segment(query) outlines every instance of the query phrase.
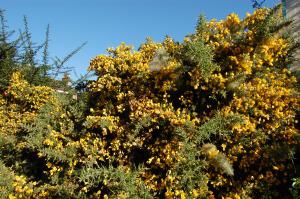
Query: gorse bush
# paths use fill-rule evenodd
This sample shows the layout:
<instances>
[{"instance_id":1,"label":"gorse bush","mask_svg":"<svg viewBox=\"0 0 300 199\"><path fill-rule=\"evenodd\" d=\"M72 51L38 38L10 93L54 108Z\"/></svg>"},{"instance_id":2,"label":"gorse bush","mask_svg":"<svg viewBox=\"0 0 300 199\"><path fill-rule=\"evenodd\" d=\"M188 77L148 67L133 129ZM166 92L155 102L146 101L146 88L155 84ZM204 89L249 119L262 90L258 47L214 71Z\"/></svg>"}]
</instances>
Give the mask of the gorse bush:
<instances>
[{"instance_id":1,"label":"gorse bush","mask_svg":"<svg viewBox=\"0 0 300 199\"><path fill-rule=\"evenodd\" d=\"M0 190L3 198L204 198L263 198L292 196L297 191L289 192L293 178L298 177L295 169L299 160L295 158L299 148L299 130L296 125L299 111L299 92L296 79L287 67L293 60L293 53L299 44L288 33L289 21L284 21L277 7L273 9L259 9L240 20L236 14L231 14L224 20L207 22L203 16L199 18L195 33L187 36L181 44L168 37L162 43L156 43L149 39L136 50L123 43L119 47L108 49L108 55L100 55L92 59L89 70L94 72L97 78L89 82L86 93L79 96L79 100L70 100L72 93L62 94L49 87L30 84L23 78L22 72L14 72L7 87L0 95Z\"/></svg>"},{"instance_id":2,"label":"gorse bush","mask_svg":"<svg viewBox=\"0 0 300 199\"><path fill-rule=\"evenodd\" d=\"M49 52L49 42L50 26L48 25L46 29L45 38L44 42L42 44L38 44L33 41L29 28L27 17L24 15L24 28L19 30L19 35L16 35L15 30L9 30L4 14L4 10L0 9L0 80L0 90L5 90L9 83L12 73L18 71L22 71L23 76L30 84L37 85L42 85L52 87L64 87L66 90L65 82L57 80L57 77L70 72L71 68L66 66L67 61L74 56L87 43L84 43L61 59L57 57L51 58ZM84 82L84 78L75 83ZM11 39L12 36L18 37L15 39Z\"/></svg>"}]
</instances>

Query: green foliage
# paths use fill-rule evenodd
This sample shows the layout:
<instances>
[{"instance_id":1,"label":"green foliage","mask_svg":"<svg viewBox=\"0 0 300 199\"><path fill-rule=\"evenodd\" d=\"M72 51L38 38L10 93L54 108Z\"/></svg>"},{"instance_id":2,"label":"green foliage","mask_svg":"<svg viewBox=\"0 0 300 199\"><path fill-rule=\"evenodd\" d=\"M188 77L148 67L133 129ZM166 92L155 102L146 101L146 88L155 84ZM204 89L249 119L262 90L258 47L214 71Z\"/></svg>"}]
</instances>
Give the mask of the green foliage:
<instances>
[{"instance_id":1,"label":"green foliage","mask_svg":"<svg viewBox=\"0 0 300 199\"><path fill-rule=\"evenodd\" d=\"M1 160L0 162L0 191L1 195L0 198L8 198L9 192L10 194L13 190L13 185L12 187L13 181L13 174L11 170L5 166L5 165Z\"/></svg>"},{"instance_id":2,"label":"green foliage","mask_svg":"<svg viewBox=\"0 0 300 199\"><path fill-rule=\"evenodd\" d=\"M300 190L300 178L294 178L292 179L293 181L291 190L293 198L295 199L299 198Z\"/></svg>"},{"instance_id":3,"label":"green foliage","mask_svg":"<svg viewBox=\"0 0 300 199\"><path fill-rule=\"evenodd\" d=\"M84 183L85 187L90 190L92 187L97 189L101 184L107 185L109 195L114 198L124 197L127 198L152 198L150 192L145 185L139 178L142 168L136 170L130 171L126 171L120 167L115 168L111 165L107 167L101 167L97 166L93 168L94 167L87 167L81 170L79 178L79 181Z\"/></svg>"},{"instance_id":4,"label":"green foliage","mask_svg":"<svg viewBox=\"0 0 300 199\"><path fill-rule=\"evenodd\" d=\"M212 50L209 46L205 45L204 41L202 40L198 40L200 41L194 41L185 43L182 50L182 56L183 64L188 66L186 67L191 67L191 71L194 70L199 70L201 76L205 78L207 78L214 72L219 68L213 61L213 55Z\"/></svg>"}]
</instances>

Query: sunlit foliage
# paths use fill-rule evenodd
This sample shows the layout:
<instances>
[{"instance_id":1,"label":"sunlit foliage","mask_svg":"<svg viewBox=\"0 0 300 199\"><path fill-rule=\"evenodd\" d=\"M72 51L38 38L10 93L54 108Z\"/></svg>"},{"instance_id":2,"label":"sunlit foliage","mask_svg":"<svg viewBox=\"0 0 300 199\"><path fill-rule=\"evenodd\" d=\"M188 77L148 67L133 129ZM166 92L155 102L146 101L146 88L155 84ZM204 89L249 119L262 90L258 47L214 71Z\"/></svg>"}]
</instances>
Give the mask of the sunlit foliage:
<instances>
[{"instance_id":1,"label":"sunlit foliage","mask_svg":"<svg viewBox=\"0 0 300 199\"><path fill-rule=\"evenodd\" d=\"M149 39L136 50L123 43L119 47L107 49L107 55L100 55L92 59L89 70L94 72L97 78L89 83L87 90L88 100L84 95L77 100L70 100L72 93L61 94L48 87L31 85L23 79L20 72L13 73L8 88L0 95L0 190L5 198L95 198L251 198L286 196L296 175L294 155L299 144L299 129L297 129L297 115L299 111L299 92L296 79L288 68L297 45L285 30L289 22L283 21L277 8L272 10L260 9L242 19L233 13L221 21L214 20L207 22L203 16L199 18L195 33L187 36L181 44L168 37L162 43L156 43ZM1 175L4 171L8 175Z\"/></svg>"}]
</instances>

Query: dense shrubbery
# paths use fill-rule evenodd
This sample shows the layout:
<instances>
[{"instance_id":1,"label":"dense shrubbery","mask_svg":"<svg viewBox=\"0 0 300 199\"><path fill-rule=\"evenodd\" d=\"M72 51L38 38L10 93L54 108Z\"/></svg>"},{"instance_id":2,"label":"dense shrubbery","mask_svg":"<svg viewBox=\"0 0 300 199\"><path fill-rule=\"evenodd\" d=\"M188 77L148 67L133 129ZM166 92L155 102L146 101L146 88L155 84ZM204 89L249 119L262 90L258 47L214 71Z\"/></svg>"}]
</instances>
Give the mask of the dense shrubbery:
<instances>
[{"instance_id":1,"label":"dense shrubbery","mask_svg":"<svg viewBox=\"0 0 300 199\"><path fill-rule=\"evenodd\" d=\"M13 73L8 88L0 95L0 190L4 198L16 198L20 196L27 198L177 198L253 198L286 196L296 174L297 159L292 159L299 146L299 131L296 127L299 108L299 93L296 79L287 68L293 60L293 52L298 45L289 35L286 28L288 21L283 21L278 10L260 9L241 20L233 13L224 20L206 22L204 17L200 17L194 34L188 35L182 43L174 42L171 38L167 38L161 43L155 43L149 39L136 51L124 44L114 49L108 49L108 55L100 55L92 60L89 69L97 74L97 79L89 83L87 92L79 96L79 100L70 100L72 94L60 94L50 87L31 85L23 79L20 72Z\"/></svg>"}]
</instances>

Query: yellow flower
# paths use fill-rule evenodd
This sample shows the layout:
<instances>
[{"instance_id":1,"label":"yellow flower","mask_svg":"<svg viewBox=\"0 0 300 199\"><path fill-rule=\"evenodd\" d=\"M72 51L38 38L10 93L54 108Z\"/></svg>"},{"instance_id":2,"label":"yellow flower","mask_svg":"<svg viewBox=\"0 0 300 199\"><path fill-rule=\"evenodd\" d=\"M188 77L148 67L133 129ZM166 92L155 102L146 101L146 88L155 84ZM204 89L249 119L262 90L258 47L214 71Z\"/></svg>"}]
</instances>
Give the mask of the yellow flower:
<instances>
[{"instance_id":1,"label":"yellow flower","mask_svg":"<svg viewBox=\"0 0 300 199\"><path fill-rule=\"evenodd\" d=\"M12 194L9 194L9 199L16 199L17 197Z\"/></svg>"},{"instance_id":2,"label":"yellow flower","mask_svg":"<svg viewBox=\"0 0 300 199\"><path fill-rule=\"evenodd\" d=\"M180 197L181 199L185 199L186 197L184 192L182 191L181 190Z\"/></svg>"},{"instance_id":3,"label":"yellow flower","mask_svg":"<svg viewBox=\"0 0 300 199\"><path fill-rule=\"evenodd\" d=\"M45 139L43 143L48 146L53 146L54 144L55 143L51 140L47 138L48 139Z\"/></svg>"},{"instance_id":4,"label":"yellow flower","mask_svg":"<svg viewBox=\"0 0 300 199\"><path fill-rule=\"evenodd\" d=\"M226 148L226 144L222 143L224 144L221 144L222 149L224 152Z\"/></svg>"},{"instance_id":5,"label":"yellow flower","mask_svg":"<svg viewBox=\"0 0 300 199\"><path fill-rule=\"evenodd\" d=\"M192 192L194 197L197 198L199 195L198 191L195 189L193 189Z\"/></svg>"}]
</instances>

